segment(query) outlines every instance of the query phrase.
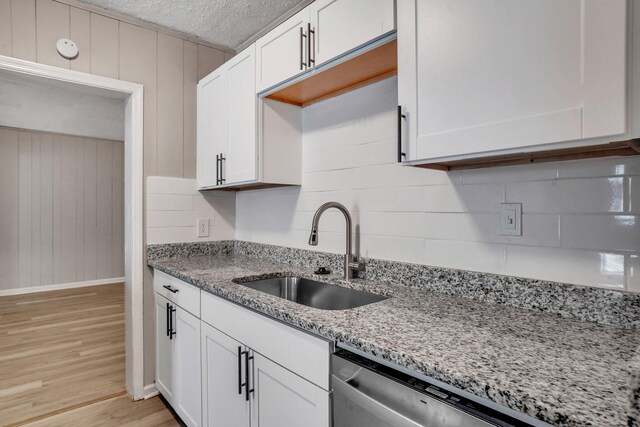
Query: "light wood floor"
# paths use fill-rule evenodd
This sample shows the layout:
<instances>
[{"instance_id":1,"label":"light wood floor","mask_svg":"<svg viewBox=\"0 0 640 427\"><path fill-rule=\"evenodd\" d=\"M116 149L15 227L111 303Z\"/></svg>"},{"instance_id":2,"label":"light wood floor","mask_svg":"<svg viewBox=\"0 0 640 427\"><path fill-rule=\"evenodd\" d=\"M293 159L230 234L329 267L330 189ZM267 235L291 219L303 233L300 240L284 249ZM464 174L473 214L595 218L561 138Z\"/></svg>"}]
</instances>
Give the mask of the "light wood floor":
<instances>
[{"instance_id":1,"label":"light wood floor","mask_svg":"<svg viewBox=\"0 0 640 427\"><path fill-rule=\"evenodd\" d=\"M0 426L29 425L37 426L72 425L121 426L130 422L136 425L179 425L159 398L141 402L132 402L124 391L124 284L115 284L57 291L0 297Z\"/></svg>"}]
</instances>

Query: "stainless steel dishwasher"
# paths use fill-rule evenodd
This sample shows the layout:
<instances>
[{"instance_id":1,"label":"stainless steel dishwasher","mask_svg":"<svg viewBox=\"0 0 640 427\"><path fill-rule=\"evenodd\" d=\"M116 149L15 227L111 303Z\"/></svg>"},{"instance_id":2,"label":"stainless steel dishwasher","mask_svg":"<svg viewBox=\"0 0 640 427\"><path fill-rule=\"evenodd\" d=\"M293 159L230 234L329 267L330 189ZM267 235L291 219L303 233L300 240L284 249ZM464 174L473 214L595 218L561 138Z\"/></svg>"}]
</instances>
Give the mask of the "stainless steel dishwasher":
<instances>
[{"instance_id":1,"label":"stainless steel dishwasher","mask_svg":"<svg viewBox=\"0 0 640 427\"><path fill-rule=\"evenodd\" d=\"M338 350L332 357L333 419L333 427L445 427L530 426L530 425L460 396L441 389L433 385L345 350Z\"/></svg>"}]
</instances>

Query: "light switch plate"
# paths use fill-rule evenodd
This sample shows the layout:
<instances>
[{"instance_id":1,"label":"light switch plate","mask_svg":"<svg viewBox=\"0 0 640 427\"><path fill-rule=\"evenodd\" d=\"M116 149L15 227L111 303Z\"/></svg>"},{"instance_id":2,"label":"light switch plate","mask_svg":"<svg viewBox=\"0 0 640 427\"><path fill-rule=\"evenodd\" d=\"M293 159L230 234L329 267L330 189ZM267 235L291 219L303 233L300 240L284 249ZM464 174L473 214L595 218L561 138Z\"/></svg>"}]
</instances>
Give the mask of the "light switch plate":
<instances>
[{"instance_id":1,"label":"light switch plate","mask_svg":"<svg viewBox=\"0 0 640 427\"><path fill-rule=\"evenodd\" d=\"M208 237L209 235L209 219L207 218L201 218L197 219L197 237L200 238Z\"/></svg>"},{"instance_id":2,"label":"light switch plate","mask_svg":"<svg viewBox=\"0 0 640 427\"><path fill-rule=\"evenodd\" d=\"M522 236L522 204L518 203L506 203L501 205L501 235L510 236Z\"/></svg>"}]
</instances>

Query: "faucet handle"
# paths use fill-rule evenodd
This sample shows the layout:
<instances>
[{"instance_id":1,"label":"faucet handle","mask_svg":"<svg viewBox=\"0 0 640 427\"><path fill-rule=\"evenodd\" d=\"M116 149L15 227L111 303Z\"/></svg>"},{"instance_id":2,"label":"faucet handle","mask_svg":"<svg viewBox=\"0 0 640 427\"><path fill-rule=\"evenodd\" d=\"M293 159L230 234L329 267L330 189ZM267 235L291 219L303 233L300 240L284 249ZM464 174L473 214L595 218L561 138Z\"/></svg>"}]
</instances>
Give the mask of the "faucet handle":
<instances>
[{"instance_id":1,"label":"faucet handle","mask_svg":"<svg viewBox=\"0 0 640 427\"><path fill-rule=\"evenodd\" d=\"M319 275L327 275L331 273L331 269L328 267L320 266L316 271L315 269L314 274Z\"/></svg>"},{"instance_id":2,"label":"faucet handle","mask_svg":"<svg viewBox=\"0 0 640 427\"><path fill-rule=\"evenodd\" d=\"M349 268L354 271L363 271L364 269L364 264L360 262L359 263L355 257L354 259L349 262L348 265Z\"/></svg>"}]
</instances>

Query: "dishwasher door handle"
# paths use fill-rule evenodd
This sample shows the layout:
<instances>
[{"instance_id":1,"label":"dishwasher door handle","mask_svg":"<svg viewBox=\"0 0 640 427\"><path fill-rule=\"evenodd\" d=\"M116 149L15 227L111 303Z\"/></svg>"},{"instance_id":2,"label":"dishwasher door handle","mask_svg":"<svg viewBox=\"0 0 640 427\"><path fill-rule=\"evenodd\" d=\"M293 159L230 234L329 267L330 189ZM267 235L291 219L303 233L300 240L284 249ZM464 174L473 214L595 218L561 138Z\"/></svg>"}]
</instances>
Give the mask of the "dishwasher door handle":
<instances>
[{"instance_id":1,"label":"dishwasher door handle","mask_svg":"<svg viewBox=\"0 0 640 427\"><path fill-rule=\"evenodd\" d=\"M367 412L384 422L395 427L426 427L421 424L415 422L393 409L376 400L358 389L349 383L342 380L336 376L332 374L332 382L334 398L339 398L351 402L357 406L367 410Z\"/></svg>"}]
</instances>

